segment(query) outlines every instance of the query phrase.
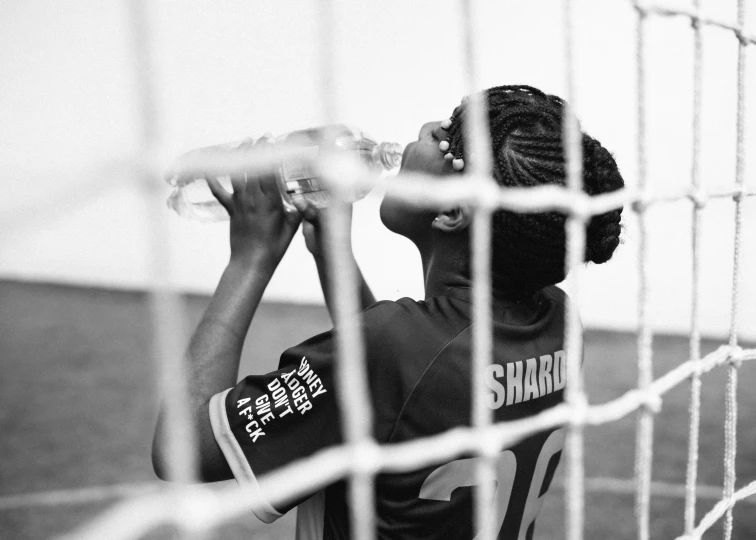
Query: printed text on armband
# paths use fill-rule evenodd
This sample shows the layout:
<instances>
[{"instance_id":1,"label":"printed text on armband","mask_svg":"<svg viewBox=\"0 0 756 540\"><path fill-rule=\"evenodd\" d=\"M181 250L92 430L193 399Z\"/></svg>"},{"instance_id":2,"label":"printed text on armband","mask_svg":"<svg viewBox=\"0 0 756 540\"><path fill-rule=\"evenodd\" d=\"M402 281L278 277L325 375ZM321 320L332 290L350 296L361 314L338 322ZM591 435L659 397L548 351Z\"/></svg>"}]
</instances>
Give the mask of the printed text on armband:
<instances>
[{"instance_id":1,"label":"printed text on armband","mask_svg":"<svg viewBox=\"0 0 756 540\"><path fill-rule=\"evenodd\" d=\"M485 398L489 408L494 409L535 399L552 393L564 388L566 383L566 357L563 349L552 354L541 355L538 359L534 358L503 364L492 364L486 367L485 381L490 391ZM504 382L499 381L503 378Z\"/></svg>"},{"instance_id":2,"label":"printed text on armband","mask_svg":"<svg viewBox=\"0 0 756 540\"><path fill-rule=\"evenodd\" d=\"M246 431L255 443L260 436L265 435L265 433L260 426L260 423L255 419L255 415L252 410L252 407L246 404L251 402L251 398L244 398L237 401L237 408L241 409L239 413L239 416L245 416L250 421L245 427ZM270 421L271 416L265 415L259 419L263 425ZM243 405L247 405L246 407L242 409ZM258 415L260 414L258 409Z\"/></svg>"},{"instance_id":3,"label":"printed text on armband","mask_svg":"<svg viewBox=\"0 0 756 540\"><path fill-rule=\"evenodd\" d=\"M300 364L297 368L282 374L267 384L268 392L256 398L254 405L254 412L252 405L247 405L252 398L244 398L236 401L240 416L245 416L249 422L245 427L254 444L260 436L266 435L262 428L276 418L282 418L294 412L292 406L302 415L313 408L312 399L327 392L320 378L314 371L307 361L306 357L302 357ZM291 394L287 393L287 387Z\"/></svg>"}]
</instances>

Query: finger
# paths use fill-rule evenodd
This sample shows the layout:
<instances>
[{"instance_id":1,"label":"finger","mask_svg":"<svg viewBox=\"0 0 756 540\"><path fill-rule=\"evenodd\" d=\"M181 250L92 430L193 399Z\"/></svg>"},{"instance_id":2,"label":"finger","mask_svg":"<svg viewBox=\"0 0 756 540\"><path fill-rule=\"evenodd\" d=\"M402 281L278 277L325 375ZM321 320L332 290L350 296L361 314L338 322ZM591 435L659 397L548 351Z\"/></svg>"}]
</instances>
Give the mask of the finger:
<instances>
[{"instance_id":1,"label":"finger","mask_svg":"<svg viewBox=\"0 0 756 540\"><path fill-rule=\"evenodd\" d=\"M234 174L230 176L230 180L233 188L233 194L236 195L242 194L246 190L247 182L245 174Z\"/></svg>"},{"instance_id":2,"label":"finger","mask_svg":"<svg viewBox=\"0 0 756 540\"><path fill-rule=\"evenodd\" d=\"M232 196L220 183L215 177L208 176L206 180L209 188L213 195L226 210L230 212L232 205Z\"/></svg>"},{"instance_id":3,"label":"finger","mask_svg":"<svg viewBox=\"0 0 756 540\"><path fill-rule=\"evenodd\" d=\"M291 201L295 208L301 213L303 213L307 206L307 203L299 197L292 197Z\"/></svg>"},{"instance_id":4,"label":"finger","mask_svg":"<svg viewBox=\"0 0 756 540\"><path fill-rule=\"evenodd\" d=\"M305 244L307 248L312 254L316 255L320 253L320 248L318 239L319 235L314 225L310 222L304 221L302 225L302 233L305 240Z\"/></svg>"},{"instance_id":5,"label":"finger","mask_svg":"<svg viewBox=\"0 0 756 540\"><path fill-rule=\"evenodd\" d=\"M255 145L255 139L248 137L234 143L232 148L240 150L247 150Z\"/></svg>"},{"instance_id":6,"label":"finger","mask_svg":"<svg viewBox=\"0 0 756 540\"><path fill-rule=\"evenodd\" d=\"M267 174L259 177L259 188L265 196L274 196L278 197L280 191L278 187L278 182L276 174L272 173L273 174Z\"/></svg>"},{"instance_id":7,"label":"finger","mask_svg":"<svg viewBox=\"0 0 756 540\"><path fill-rule=\"evenodd\" d=\"M294 205L302 216L305 221L319 225L319 220L320 212L312 203L303 198L297 197L293 199Z\"/></svg>"},{"instance_id":8,"label":"finger","mask_svg":"<svg viewBox=\"0 0 756 540\"><path fill-rule=\"evenodd\" d=\"M293 234L295 233L299 226L303 221L301 215L297 212L285 212L285 218L290 227L294 229L292 233ZM306 223L308 222L303 222Z\"/></svg>"}]
</instances>

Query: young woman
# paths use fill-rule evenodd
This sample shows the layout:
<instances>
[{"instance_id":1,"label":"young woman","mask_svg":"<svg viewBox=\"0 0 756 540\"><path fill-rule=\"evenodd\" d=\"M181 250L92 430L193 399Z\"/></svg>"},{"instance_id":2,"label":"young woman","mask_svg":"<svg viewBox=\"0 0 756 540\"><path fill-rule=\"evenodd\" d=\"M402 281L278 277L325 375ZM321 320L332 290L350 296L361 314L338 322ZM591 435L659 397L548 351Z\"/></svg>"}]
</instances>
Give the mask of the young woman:
<instances>
[{"instance_id":1,"label":"young woman","mask_svg":"<svg viewBox=\"0 0 756 540\"><path fill-rule=\"evenodd\" d=\"M210 178L211 190L230 215L231 258L212 300L191 341L188 352L191 406L200 443L201 476L206 481L232 478L259 491L258 476L342 441L334 378L334 332L325 332L283 352L275 372L249 376L236 383L243 340L262 294L299 225L300 216L285 214L273 178L233 178L234 194L229 194ZM471 292L469 238L470 210L460 207L434 213L387 200L381 206L381 219L388 229L411 240L420 251L425 281L425 299L376 302L363 282L363 325L376 440L383 445L402 442L470 424ZM564 293L554 285L564 279L565 217L556 213L522 214L500 211L493 216L492 260L494 356L487 372L486 400L497 422L532 416L562 401L565 384ZM503 186L565 185L565 164L562 146L563 101L527 86L504 86L486 91L496 181ZM380 474L376 480L378 538L473 539L472 483L475 458L439 464L404 474ZM562 453L564 429L535 434L501 453L498 465L496 495L498 538L532 539L537 515ZM442 182L469 164L463 132L468 112L463 102L446 121L426 123L404 153L401 170L429 173ZM282 505L265 504L255 514L268 523L297 505L299 538L350 538L345 483L340 482ZM585 192L592 195L620 189L624 183L611 154L593 138L582 135ZM620 241L620 209L592 218L587 228L586 261L607 262ZM306 220L304 233L323 280L327 276L319 243L316 213L302 208ZM163 477L168 466L163 424L159 421L152 455L157 474Z\"/></svg>"}]
</instances>

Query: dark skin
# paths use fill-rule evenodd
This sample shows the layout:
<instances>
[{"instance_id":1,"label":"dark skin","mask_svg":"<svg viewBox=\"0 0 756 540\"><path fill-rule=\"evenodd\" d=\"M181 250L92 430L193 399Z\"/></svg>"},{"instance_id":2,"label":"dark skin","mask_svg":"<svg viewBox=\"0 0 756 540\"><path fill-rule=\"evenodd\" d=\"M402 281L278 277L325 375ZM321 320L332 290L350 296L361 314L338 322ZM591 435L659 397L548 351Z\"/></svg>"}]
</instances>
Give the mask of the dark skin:
<instances>
[{"instance_id":1,"label":"dark skin","mask_svg":"<svg viewBox=\"0 0 756 540\"><path fill-rule=\"evenodd\" d=\"M461 273L454 256L469 244L469 228L472 218L471 212L463 207L456 207L440 212L434 212L386 198L381 205L380 213L383 224L391 231L406 237L414 243L418 249L421 257L425 287L425 298L443 295L449 287L471 287L470 278ZM438 149L439 142L447 139L447 132L440 126L441 122L436 121L424 124L420 130L417 140L407 146L403 155L401 171L425 173L438 177L440 181L458 173L453 168L450 161L443 160L443 152Z\"/></svg>"},{"instance_id":2,"label":"dark skin","mask_svg":"<svg viewBox=\"0 0 756 540\"><path fill-rule=\"evenodd\" d=\"M300 215L284 211L274 176L254 176L237 173L232 177L233 193L226 192L212 175L204 174L214 195L230 216L230 259L211 301L191 339L186 354L186 361L190 416L198 443L198 475L200 481L216 481L234 478L214 437L208 412L211 397L236 384L244 339L268 283L286 251L304 215L306 221L303 231L308 248L314 256L330 310L331 296L328 291L328 264L323 254L319 214L311 208L300 208ZM387 199L381 205L381 219L388 229L409 238L420 251L424 275L426 298L442 295L451 287L471 287L470 279L460 273L452 255L469 242L468 229L471 219L470 212L462 207L440 212L430 212ZM401 170L427 173L439 177L439 181L456 173L437 146L446 136L439 122L429 122L422 127L417 141L409 144L404 153ZM170 475L170 457L166 440L165 409L160 412L153 443L153 466L161 479L184 480ZM359 273L361 284L362 308L376 301ZM197 171L183 171L198 178Z\"/></svg>"}]
</instances>

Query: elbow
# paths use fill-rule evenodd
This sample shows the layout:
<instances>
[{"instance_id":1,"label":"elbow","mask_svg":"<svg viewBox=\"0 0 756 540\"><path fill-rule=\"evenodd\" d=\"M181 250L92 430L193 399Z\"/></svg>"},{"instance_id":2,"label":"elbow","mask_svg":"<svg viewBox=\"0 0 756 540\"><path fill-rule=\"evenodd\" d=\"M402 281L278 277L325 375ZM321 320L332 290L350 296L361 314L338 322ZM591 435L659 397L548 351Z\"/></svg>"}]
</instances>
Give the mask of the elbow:
<instances>
[{"instance_id":1,"label":"elbow","mask_svg":"<svg viewBox=\"0 0 756 540\"><path fill-rule=\"evenodd\" d=\"M171 430L166 430L165 416L161 413L158 419L152 443L151 456L152 465L155 475L161 480L184 484L200 482L207 482L234 478L215 440L208 415L196 414L196 425L192 426L195 430L189 440L179 441L171 440L169 434ZM177 445L183 449L194 448L190 458L190 471L180 465L181 457L186 458L186 451L180 452L181 456L176 456ZM197 407L197 411L207 411L208 405L204 403Z\"/></svg>"},{"instance_id":2,"label":"elbow","mask_svg":"<svg viewBox=\"0 0 756 540\"><path fill-rule=\"evenodd\" d=\"M151 454L151 458L153 470L156 476L161 480L175 482L179 480L176 477L176 471L175 462L172 467L171 458L171 445L166 432L163 411L161 411L158 417L152 443Z\"/></svg>"},{"instance_id":3,"label":"elbow","mask_svg":"<svg viewBox=\"0 0 756 540\"><path fill-rule=\"evenodd\" d=\"M153 442L151 459L153 470L158 479L172 483L185 484L192 484L199 481L203 481L201 477L197 479L194 471L190 472L177 467L176 461L171 459L170 453L166 447L166 443L161 441L157 433Z\"/></svg>"},{"instance_id":4,"label":"elbow","mask_svg":"<svg viewBox=\"0 0 756 540\"><path fill-rule=\"evenodd\" d=\"M160 440L159 432L156 431L153 441L151 455L152 465L155 475L161 480L167 481L169 479L168 467L166 463L166 457L163 445Z\"/></svg>"}]
</instances>

